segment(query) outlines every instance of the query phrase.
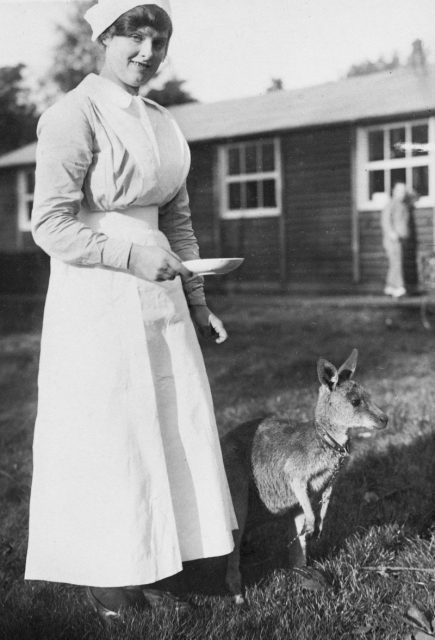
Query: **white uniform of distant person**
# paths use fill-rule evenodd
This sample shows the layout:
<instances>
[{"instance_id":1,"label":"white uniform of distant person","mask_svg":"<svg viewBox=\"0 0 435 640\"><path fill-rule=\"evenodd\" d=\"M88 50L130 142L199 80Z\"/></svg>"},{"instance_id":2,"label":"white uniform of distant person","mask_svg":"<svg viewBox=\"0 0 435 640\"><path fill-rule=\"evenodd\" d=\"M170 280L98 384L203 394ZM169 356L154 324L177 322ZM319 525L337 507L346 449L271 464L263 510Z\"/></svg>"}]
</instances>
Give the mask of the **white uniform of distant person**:
<instances>
[{"instance_id":1,"label":"white uniform of distant person","mask_svg":"<svg viewBox=\"0 0 435 640\"><path fill-rule=\"evenodd\" d=\"M227 554L233 549L232 531L237 525L225 475L207 375L191 316L200 324L205 315L222 342L226 336L222 323L206 308L202 279L185 273L180 260L199 258L198 247L192 228L186 184L190 163L189 147L169 111L134 94L104 74L91 74L42 115L38 127L36 185L32 223L34 239L51 256L51 272L44 314L40 359L38 408L34 439L34 459L26 578L104 587L148 584L179 572L184 561ZM136 5L128 0L100 0L93 20L94 38L111 23L97 21L108 12L132 9ZM122 53L106 49L106 59L122 60ZM145 277L153 267L154 278ZM167 1L154 4L168 8Z\"/></svg>"}]
</instances>

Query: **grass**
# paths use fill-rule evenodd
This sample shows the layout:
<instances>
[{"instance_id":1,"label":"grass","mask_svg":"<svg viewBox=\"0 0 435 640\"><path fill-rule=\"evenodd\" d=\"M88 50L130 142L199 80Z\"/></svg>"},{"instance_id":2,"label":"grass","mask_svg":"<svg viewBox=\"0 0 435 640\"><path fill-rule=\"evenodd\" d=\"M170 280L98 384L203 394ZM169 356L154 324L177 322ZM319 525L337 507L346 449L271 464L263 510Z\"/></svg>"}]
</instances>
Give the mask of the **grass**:
<instances>
[{"instance_id":1,"label":"grass","mask_svg":"<svg viewBox=\"0 0 435 640\"><path fill-rule=\"evenodd\" d=\"M0 551L0 638L7 640L116 639L182 640L341 639L359 638L388 640L404 638L411 630L402 617L412 602L431 617L435 609L435 463L435 333L422 329L417 309L402 307L346 308L336 304L251 296L214 298L213 307L225 320L232 337L223 345L203 344L220 429L222 434L240 422L267 411L304 418L311 417L317 390L315 363L320 354L339 365L356 345L361 353L356 378L371 390L374 399L391 416L388 430L372 439L353 443L351 460L337 482L322 538L309 544L311 563L325 573L332 586L326 591L307 591L285 564L284 521L255 513L243 547L243 564L248 586L248 606L237 609L226 596L204 594L219 573L209 576L210 566L195 567L205 587L190 597L201 606L180 621L174 614L145 613L132 615L122 629L107 634L95 619L77 587L23 581L27 531L27 513L31 474L31 440L36 407L36 381L42 304L8 299L0 305ZM411 570L417 568L433 569L433 573Z\"/></svg>"}]
</instances>

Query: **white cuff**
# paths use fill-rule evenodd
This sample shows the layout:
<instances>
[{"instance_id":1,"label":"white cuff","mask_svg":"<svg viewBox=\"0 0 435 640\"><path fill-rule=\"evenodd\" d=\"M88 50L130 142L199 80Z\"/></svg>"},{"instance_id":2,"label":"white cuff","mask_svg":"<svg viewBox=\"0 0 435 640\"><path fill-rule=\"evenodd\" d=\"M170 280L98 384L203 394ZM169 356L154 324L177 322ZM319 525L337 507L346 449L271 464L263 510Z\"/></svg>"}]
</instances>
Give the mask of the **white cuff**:
<instances>
[{"instance_id":1,"label":"white cuff","mask_svg":"<svg viewBox=\"0 0 435 640\"><path fill-rule=\"evenodd\" d=\"M132 246L132 242L116 238L108 237L104 244L102 251L102 264L107 267L123 270L127 270L131 250Z\"/></svg>"}]
</instances>

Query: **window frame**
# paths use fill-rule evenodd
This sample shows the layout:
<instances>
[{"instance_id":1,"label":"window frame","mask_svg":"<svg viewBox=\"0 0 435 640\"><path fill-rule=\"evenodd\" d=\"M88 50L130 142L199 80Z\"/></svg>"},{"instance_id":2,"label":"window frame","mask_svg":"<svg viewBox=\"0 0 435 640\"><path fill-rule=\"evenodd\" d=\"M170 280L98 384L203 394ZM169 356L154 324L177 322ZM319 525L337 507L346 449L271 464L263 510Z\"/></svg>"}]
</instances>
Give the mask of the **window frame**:
<instances>
[{"instance_id":1,"label":"window frame","mask_svg":"<svg viewBox=\"0 0 435 640\"><path fill-rule=\"evenodd\" d=\"M433 207L435 202L435 151L429 148L427 155L414 156L408 149L404 158L385 158L381 160L369 161L369 133L373 131L384 131L384 154L388 146L388 137L385 133L392 129L405 128L406 134L406 142L409 142L411 127L422 125L428 125L428 139L429 145L435 143L435 117L391 121L357 128L357 201L359 210L376 211L383 207L383 203L368 199L369 191L369 170L379 170L406 169L407 185L412 184L411 172L413 167L428 166L428 195L420 197L414 205L418 208ZM383 192L388 196L388 191ZM384 186L388 190L388 185Z\"/></svg>"},{"instance_id":2,"label":"window frame","mask_svg":"<svg viewBox=\"0 0 435 640\"><path fill-rule=\"evenodd\" d=\"M17 191L18 213L17 219L18 229L21 232L31 232L31 220L28 214L28 204L29 202L33 203L34 197L34 190L31 194L27 188L27 177L29 173L35 174L35 167L27 166L29 167L24 167L18 170L17 175Z\"/></svg>"},{"instance_id":3,"label":"window frame","mask_svg":"<svg viewBox=\"0 0 435 640\"><path fill-rule=\"evenodd\" d=\"M224 144L219 147L219 172L221 177L220 210L220 218L226 220L246 218L257 218L278 217L282 215L282 185L281 162L281 150L280 139L277 135L273 137L260 137L253 139L232 142ZM272 178L275 182L276 207L266 207L250 208L233 210L229 209L228 185L232 183L245 183L250 181L271 180ZM254 145L261 145L267 142L273 143L274 149L274 171L268 171L233 174L229 174L229 150L235 148L245 148Z\"/></svg>"}]
</instances>

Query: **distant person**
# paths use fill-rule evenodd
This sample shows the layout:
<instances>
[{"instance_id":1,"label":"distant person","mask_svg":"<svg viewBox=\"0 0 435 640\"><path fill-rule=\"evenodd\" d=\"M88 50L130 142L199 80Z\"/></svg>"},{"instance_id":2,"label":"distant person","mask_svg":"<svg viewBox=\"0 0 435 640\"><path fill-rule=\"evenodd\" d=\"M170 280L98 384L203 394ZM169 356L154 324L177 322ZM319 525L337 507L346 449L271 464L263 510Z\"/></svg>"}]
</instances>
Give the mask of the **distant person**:
<instances>
[{"instance_id":1,"label":"distant person","mask_svg":"<svg viewBox=\"0 0 435 640\"><path fill-rule=\"evenodd\" d=\"M409 238L410 232L410 216L411 212L410 197L404 183L395 183L391 198L387 203L382 211L381 220L383 236L383 246L386 252L388 260L388 269L384 294L397 298L404 296L407 292L405 287L404 274L404 243Z\"/></svg>"}]
</instances>

